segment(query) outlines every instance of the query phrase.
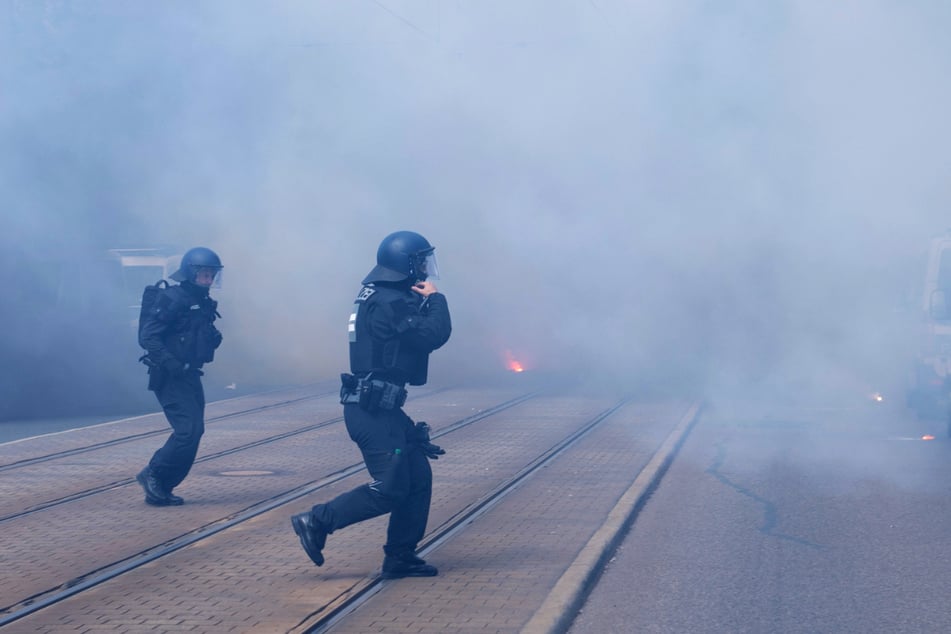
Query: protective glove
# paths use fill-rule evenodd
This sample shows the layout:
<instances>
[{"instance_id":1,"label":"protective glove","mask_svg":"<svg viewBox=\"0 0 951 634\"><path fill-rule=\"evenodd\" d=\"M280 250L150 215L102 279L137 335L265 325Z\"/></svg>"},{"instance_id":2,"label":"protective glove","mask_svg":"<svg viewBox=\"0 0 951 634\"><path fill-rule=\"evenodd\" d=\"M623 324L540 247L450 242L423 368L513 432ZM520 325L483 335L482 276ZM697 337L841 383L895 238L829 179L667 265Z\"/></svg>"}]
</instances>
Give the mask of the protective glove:
<instances>
[{"instance_id":1,"label":"protective glove","mask_svg":"<svg viewBox=\"0 0 951 634\"><path fill-rule=\"evenodd\" d=\"M222 333L215 327L211 324L211 341L212 349L217 349L221 345L223 338Z\"/></svg>"},{"instance_id":2,"label":"protective glove","mask_svg":"<svg viewBox=\"0 0 951 634\"><path fill-rule=\"evenodd\" d=\"M420 421L415 426L416 442L428 459L436 460L441 455L446 453L444 449L430 442L430 427L426 422Z\"/></svg>"}]
</instances>

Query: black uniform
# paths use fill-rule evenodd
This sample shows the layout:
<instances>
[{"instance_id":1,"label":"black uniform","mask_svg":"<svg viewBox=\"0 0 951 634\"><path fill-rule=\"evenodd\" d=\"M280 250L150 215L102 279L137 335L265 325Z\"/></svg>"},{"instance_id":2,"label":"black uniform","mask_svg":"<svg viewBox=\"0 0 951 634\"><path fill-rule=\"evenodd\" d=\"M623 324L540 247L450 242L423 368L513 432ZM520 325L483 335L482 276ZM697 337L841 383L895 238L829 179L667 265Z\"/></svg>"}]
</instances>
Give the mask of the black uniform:
<instances>
[{"instance_id":1,"label":"black uniform","mask_svg":"<svg viewBox=\"0 0 951 634\"><path fill-rule=\"evenodd\" d=\"M425 298L411 291L409 281L401 283L378 282L363 287L356 300L350 320L350 359L352 375L345 375L341 393L347 430L352 440L357 443L373 481L312 508L311 516L325 534L363 520L390 513L385 552L388 557L413 557L418 543L423 537L428 519L432 486L432 473L414 423L401 407L406 394L404 385L426 384L429 354L443 345L450 338L451 322L446 296L436 292Z\"/></svg>"},{"instance_id":2,"label":"black uniform","mask_svg":"<svg viewBox=\"0 0 951 634\"><path fill-rule=\"evenodd\" d=\"M166 496L156 499L146 487L147 502L158 505L180 503L180 498L170 495L172 490L184 480L193 465L204 430L204 396L201 366L214 360L214 353L223 338L215 326L217 302L210 297L208 288L185 281L178 285L173 285L162 291L140 325L139 343L148 353L144 360L149 367L149 389L154 391L173 430L165 444L153 455L147 469ZM146 476L140 473L140 482Z\"/></svg>"}]
</instances>

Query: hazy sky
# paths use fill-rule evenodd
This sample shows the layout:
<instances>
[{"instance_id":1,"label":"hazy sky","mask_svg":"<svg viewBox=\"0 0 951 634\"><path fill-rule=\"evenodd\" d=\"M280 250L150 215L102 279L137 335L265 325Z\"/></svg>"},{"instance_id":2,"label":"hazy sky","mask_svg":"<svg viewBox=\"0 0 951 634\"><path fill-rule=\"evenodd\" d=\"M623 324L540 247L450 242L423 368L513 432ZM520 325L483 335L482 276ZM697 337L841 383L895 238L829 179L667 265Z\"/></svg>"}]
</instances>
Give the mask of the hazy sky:
<instances>
[{"instance_id":1,"label":"hazy sky","mask_svg":"<svg viewBox=\"0 0 951 634\"><path fill-rule=\"evenodd\" d=\"M932 235L950 227L951 4L937 1L769 2L622 2L618 0L349 0L152 2L5 0L0 7L0 247L27 280L33 259L155 244L214 247L225 261L226 285L219 293L225 342L218 361L287 380L326 378L346 369L346 320L381 237L396 229L418 230L435 245L454 320L454 338L433 357L434 372L453 378L502 372L507 350L537 370L570 371L625 385L667 383L707 389L810 376L820 367L865 387L877 381L904 351L894 334L896 315L920 278L917 258Z\"/></svg>"}]
</instances>

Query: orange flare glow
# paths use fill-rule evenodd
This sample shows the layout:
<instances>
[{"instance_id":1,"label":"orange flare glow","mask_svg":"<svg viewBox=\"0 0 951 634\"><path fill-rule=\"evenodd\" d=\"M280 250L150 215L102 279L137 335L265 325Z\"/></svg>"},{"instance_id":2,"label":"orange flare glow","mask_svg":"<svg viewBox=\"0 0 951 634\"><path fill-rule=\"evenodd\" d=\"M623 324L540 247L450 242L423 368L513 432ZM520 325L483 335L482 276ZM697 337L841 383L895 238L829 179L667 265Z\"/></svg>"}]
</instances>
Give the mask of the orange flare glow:
<instances>
[{"instance_id":1,"label":"orange flare glow","mask_svg":"<svg viewBox=\"0 0 951 634\"><path fill-rule=\"evenodd\" d=\"M519 373L524 371L524 366L518 361L514 357L511 351L505 350L506 366L509 370L514 372Z\"/></svg>"},{"instance_id":2,"label":"orange flare glow","mask_svg":"<svg viewBox=\"0 0 951 634\"><path fill-rule=\"evenodd\" d=\"M935 436L931 435L925 435L920 439L925 440L934 440L935 438Z\"/></svg>"}]
</instances>

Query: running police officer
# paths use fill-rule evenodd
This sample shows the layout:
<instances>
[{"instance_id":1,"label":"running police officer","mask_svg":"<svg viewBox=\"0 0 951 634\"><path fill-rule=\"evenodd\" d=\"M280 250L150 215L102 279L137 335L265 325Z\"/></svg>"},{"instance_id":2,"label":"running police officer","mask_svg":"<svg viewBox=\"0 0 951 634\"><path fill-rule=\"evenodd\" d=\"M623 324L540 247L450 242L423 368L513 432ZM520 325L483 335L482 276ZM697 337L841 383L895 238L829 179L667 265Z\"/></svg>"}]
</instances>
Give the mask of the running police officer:
<instances>
[{"instance_id":1,"label":"running police officer","mask_svg":"<svg viewBox=\"0 0 951 634\"><path fill-rule=\"evenodd\" d=\"M180 283L158 291L151 305L144 307L139 332L139 345L148 352L141 358L149 369L149 390L154 392L172 429L172 433L162 447L156 451L149 463L136 477L145 492L145 503L155 506L182 505L184 500L171 492L186 478L194 462L204 430L205 397L201 380L203 364L213 361L215 352L223 338L215 325L217 302L209 296L210 287L220 285L221 260L216 253L206 247L195 247L186 252L177 271L169 278Z\"/></svg>"},{"instance_id":2,"label":"running police officer","mask_svg":"<svg viewBox=\"0 0 951 634\"><path fill-rule=\"evenodd\" d=\"M430 508L433 475L427 458L434 459L446 452L429 441L429 427L424 423L414 423L402 409L406 396L405 386L426 384L429 354L443 345L450 338L451 324L447 300L430 280L438 278L434 248L422 235L403 230L387 236L378 247L377 264L363 281L349 320L350 374L342 374L341 399L347 431L359 448L372 481L292 518L292 525L305 551L317 566L324 564L323 550L327 534L357 522L390 513L382 569L383 578L437 575L437 569L416 555L417 545L424 535Z\"/></svg>"}]
</instances>

